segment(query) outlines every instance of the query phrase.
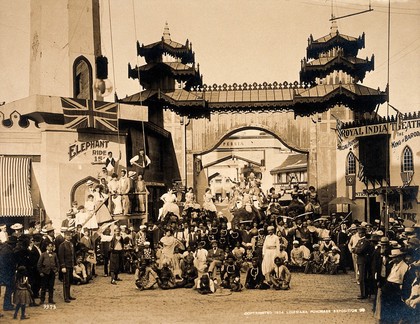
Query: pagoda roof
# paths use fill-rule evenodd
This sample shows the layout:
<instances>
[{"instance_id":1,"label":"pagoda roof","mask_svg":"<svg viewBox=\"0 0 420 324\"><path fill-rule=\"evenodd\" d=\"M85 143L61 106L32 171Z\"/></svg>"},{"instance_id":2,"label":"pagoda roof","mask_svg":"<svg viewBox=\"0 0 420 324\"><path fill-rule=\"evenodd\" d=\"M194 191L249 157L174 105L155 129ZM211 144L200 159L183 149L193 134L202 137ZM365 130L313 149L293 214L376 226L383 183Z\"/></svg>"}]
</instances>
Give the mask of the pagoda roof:
<instances>
[{"instance_id":1,"label":"pagoda roof","mask_svg":"<svg viewBox=\"0 0 420 324\"><path fill-rule=\"evenodd\" d=\"M191 106L204 107L205 103L202 98L202 97L190 92L183 89L174 89L176 90L166 92L158 90L145 90L139 93L124 98L120 101L126 103L131 103L135 104L141 102L149 101L154 101L159 100L175 106Z\"/></svg>"},{"instance_id":2,"label":"pagoda roof","mask_svg":"<svg viewBox=\"0 0 420 324\"><path fill-rule=\"evenodd\" d=\"M155 61L159 58L164 54L168 54L174 57L182 59L180 60L185 64L190 63L194 63L195 59L195 55L192 49L192 44L187 40L185 44L181 44L170 39L166 39L165 40L163 36L160 41L147 45L140 45L137 41L137 55L144 57L147 63Z\"/></svg>"},{"instance_id":3,"label":"pagoda roof","mask_svg":"<svg viewBox=\"0 0 420 324\"><path fill-rule=\"evenodd\" d=\"M169 92L147 90L121 100L127 103L143 102L153 99L157 99L167 104L168 108L176 112L180 115L188 115L193 117L206 116L211 112L219 113L236 112L277 111L294 111L296 115L307 116L328 110L338 104L342 104L355 111L372 112L377 104L384 103L387 98L387 93L357 84L350 84L318 85L311 87L307 85L301 85L296 82L292 84L287 83L279 84L267 84L261 85L255 84L212 86L207 86L191 91L180 89Z\"/></svg>"},{"instance_id":4,"label":"pagoda roof","mask_svg":"<svg viewBox=\"0 0 420 324\"><path fill-rule=\"evenodd\" d=\"M270 174L276 174L284 172L290 172L303 171L307 169L308 164L307 155L305 154L299 153L301 154L297 154L289 155L286 159L280 166L276 167L270 171Z\"/></svg>"},{"instance_id":5,"label":"pagoda roof","mask_svg":"<svg viewBox=\"0 0 420 324\"><path fill-rule=\"evenodd\" d=\"M138 71L140 71L140 78L146 73L153 73L157 70L164 70L169 72L175 76L186 75L190 76L191 75L196 75L197 71L194 66L192 67L184 64L180 62L158 62L154 63L150 63L137 67L132 68L129 64L129 73L130 77L134 79L138 78Z\"/></svg>"},{"instance_id":6,"label":"pagoda roof","mask_svg":"<svg viewBox=\"0 0 420 324\"><path fill-rule=\"evenodd\" d=\"M326 77L330 72L341 70L354 77L359 81L363 81L367 71L368 72L374 70L374 55L372 55L371 60L367 59L361 59L356 57L337 55L338 56L321 57L311 61L302 60L301 64L300 79L301 82L313 82L317 77L322 78Z\"/></svg>"},{"instance_id":7,"label":"pagoda roof","mask_svg":"<svg viewBox=\"0 0 420 324\"><path fill-rule=\"evenodd\" d=\"M352 56L356 57L359 49L365 48L365 34L357 38L341 34L337 30L335 33L331 33L318 39L314 40L311 34L308 40L307 57L315 59L319 58L321 54L326 52L336 47L341 48L344 52L344 56Z\"/></svg>"}]
</instances>

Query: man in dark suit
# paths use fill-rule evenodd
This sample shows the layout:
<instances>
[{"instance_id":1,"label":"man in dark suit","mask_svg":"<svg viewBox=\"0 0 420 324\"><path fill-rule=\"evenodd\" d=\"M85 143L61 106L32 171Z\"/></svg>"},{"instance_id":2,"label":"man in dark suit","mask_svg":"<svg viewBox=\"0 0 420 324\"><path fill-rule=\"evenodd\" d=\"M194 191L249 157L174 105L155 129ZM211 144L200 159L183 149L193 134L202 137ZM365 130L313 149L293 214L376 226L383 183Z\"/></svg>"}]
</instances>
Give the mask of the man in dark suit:
<instances>
[{"instance_id":1,"label":"man in dark suit","mask_svg":"<svg viewBox=\"0 0 420 324\"><path fill-rule=\"evenodd\" d=\"M209 265L208 272L211 273L211 276L214 276L213 271L216 267L220 267L222 266L225 255L224 251L222 249L218 248L218 245L216 240L214 240L210 243L212 244L212 248L208 250L207 261Z\"/></svg>"},{"instance_id":2,"label":"man in dark suit","mask_svg":"<svg viewBox=\"0 0 420 324\"><path fill-rule=\"evenodd\" d=\"M58 254L59 262L61 271L63 275L63 290L64 300L67 304L72 300L76 299L70 295L70 289L72 278L73 269L74 263L74 249L73 245L71 241L72 237L72 233L70 231L66 231L64 234L65 241L59 246Z\"/></svg>"},{"instance_id":3,"label":"man in dark suit","mask_svg":"<svg viewBox=\"0 0 420 324\"><path fill-rule=\"evenodd\" d=\"M9 236L9 241L5 243L0 242L0 287L4 285L6 287L4 295L3 310L7 311L14 310L14 307L12 303L12 295L13 291L14 277L16 266L16 260L13 251L12 240Z\"/></svg>"},{"instance_id":4,"label":"man in dark suit","mask_svg":"<svg viewBox=\"0 0 420 324\"><path fill-rule=\"evenodd\" d=\"M357 265L359 273L360 290L360 294L357 299L366 299L371 292L369 290L370 285L369 282L371 279L369 275L371 267L371 258L374 251L374 248L371 242L366 238L366 234L367 230L365 226L361 226L357 229L360 239L356 244L352 252L357 255Z\"/></svg>"},{"instance_id":5,"label":"man in dark suit","mask_svg":"<svg viewBox=\"0 0 420 324\"><path fill-rule=\"evenodd\" d=\"M51 242L47 247L47 251L42 253L38 261L37 266L41 279L41 298L40 296L41 303L45 303L46 291L48 290L49 295L48 304L55 304L53 297L55 277L55 275L58 270L59 266L59 262L56 253L52 251L54 250L54 246Z\"/></svg>"},{"instance_id":6,"label":"man in dark suit","mask_svg":"<svg viewBox=\"0 0 420 324\"><path fill-rule=\"evenodd\" d=\"M34 234L30 243L29 249L28 271L28 275L29 283L31 286L34 298L39 298L39 294L40 286L41 279L40 274L37 268L38 261L40 257L41 253L40 246L42 239L42 234Z\"/></svg>"}]
</instances>

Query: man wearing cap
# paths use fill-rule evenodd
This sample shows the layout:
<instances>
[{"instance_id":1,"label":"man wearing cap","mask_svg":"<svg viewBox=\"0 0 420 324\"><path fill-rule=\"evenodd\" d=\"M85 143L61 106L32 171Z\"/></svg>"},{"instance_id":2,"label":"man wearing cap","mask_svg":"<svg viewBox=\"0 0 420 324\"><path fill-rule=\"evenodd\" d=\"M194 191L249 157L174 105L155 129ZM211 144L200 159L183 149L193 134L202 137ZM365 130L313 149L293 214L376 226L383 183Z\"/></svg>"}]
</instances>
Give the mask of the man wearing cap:
<instances>
[{"instance_id":1,"label":"man wearing cap","mask_svg":"<svg viewBox=\"0 0 420 324\"><path fill-rule=\"evenodd\" d=\"M263 260L262 261L262 272L268 282L270 279L270 273L274 266L274 260L278 253L280 245L279 237L273 233L275 229L274 226L268 226L267 231L268 233L264 240L262 251Z\"/></svg>"},{"instance_id":2,"label":"man wearing cap","mask_svg":"<svg viewBox=\"0 0 420 324\"><path fill-rule=\"evenodd\" d=\"M68 304L71 300L75 300L75 298L71 296L70 291L74 261L74 248L72 242L71 243L72 234L70 231L66 231L64 234L65 241L59 246L58 252L58 256L60 268L63 275L63 291L64 301Z\"/></svg>"},{"instance_id":3,"label":"man wearing cap","mask_svg":"<svg viewBox=\"0 0 420 324\"><path fill-rule=\"evenodd\" d=\"M359 276L360 294L357 299L366 299L371 293L369 290L370 284L369 280L371 280L368 274L372 272L368 271L371 269L371 257L373 253L373 246L371 242L366 238L366 227L360 225L357 230L360 238L354 247L352 252L357 255L357 267L359 272Z\"/></svg>"},{"instance_id":4,"label":"man wearing cap","mask_svg":"<svg viewBox=\"0 0 420 324\"><path fill-rule=\"evenodd\" d=\"M69 227L74 227L75 225L75 219L73 218L73 214L74 215L72 211L70 211L66 213L66 219L63 220L61 226L62 227L68 228Z\"/></svg>"}]
</instances>

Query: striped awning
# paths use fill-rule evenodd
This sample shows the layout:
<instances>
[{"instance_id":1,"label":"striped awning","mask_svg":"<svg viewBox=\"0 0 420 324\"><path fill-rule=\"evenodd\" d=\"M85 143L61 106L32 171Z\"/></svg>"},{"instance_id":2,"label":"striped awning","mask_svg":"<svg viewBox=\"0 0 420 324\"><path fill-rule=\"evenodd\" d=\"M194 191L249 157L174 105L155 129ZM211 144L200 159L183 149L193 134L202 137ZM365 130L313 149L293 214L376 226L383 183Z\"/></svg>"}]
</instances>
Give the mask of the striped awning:
<instances>
[{"instance_id":1,"label":"striped awning","mask_svg":"<svg viewBox=\"0 0 420 324\"><path fill-rule=\"evenodd\" d=\"M33 208L30 189L30 175L31 159L24 157L0 157L0 216L33 216Z\"/></svg>"}]
</instances>

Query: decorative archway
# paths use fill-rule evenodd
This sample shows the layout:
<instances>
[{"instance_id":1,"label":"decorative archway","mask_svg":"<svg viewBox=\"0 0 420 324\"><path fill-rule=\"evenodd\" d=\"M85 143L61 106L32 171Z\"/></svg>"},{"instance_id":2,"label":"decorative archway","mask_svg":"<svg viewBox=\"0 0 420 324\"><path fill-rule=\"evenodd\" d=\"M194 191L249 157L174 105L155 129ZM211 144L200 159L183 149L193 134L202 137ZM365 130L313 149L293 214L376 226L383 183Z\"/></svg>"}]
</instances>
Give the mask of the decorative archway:
<instances>
[{"instance_id":1,"label":"decorative archway","mask_svg":"<svg viewBox=\"0 0 420 324\"><path fill-rule=\"evenodd\" d=\"M79 206L84 205L85 201L85 190L83 187L86 183L86 182L90 180L94 182L95 184L99 184L100 183L97 178L95 178L92 176L88 176L76 182L72 187L70 193L70 207L73 201L77 201Z\"/></svg>"}]
</instances>

